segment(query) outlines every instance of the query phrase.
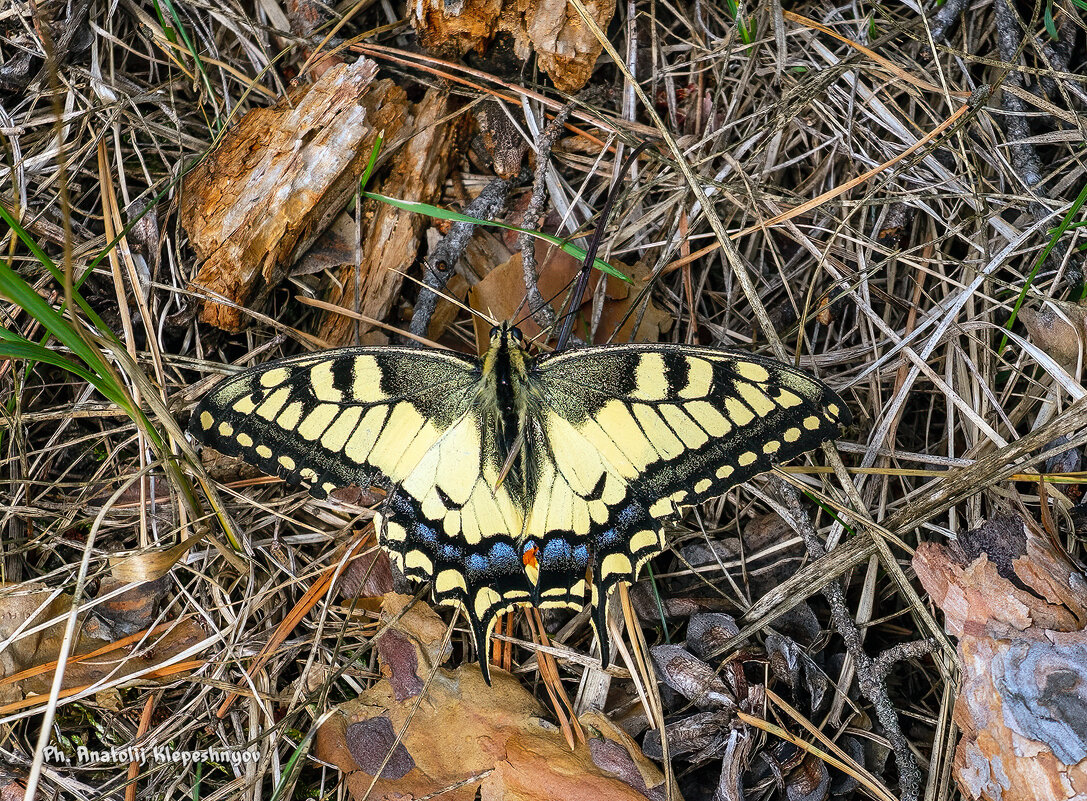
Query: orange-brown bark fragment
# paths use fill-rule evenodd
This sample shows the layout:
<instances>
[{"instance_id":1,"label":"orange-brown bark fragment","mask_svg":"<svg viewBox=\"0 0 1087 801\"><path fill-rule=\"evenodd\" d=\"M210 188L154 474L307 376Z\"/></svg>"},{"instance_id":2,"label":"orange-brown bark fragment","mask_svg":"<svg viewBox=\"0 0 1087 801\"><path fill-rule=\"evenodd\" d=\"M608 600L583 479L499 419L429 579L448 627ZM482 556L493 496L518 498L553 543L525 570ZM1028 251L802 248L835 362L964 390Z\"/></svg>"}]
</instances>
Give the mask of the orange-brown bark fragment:
<instances>
[{"instance_id":1,"label":"orange-brown bark fragment","mask_svg":"<svg viewBox=\"0 0 1087 801\"><path fill-rule=\"evenodd\" d=\"M424 46L438 54L459 56L473 50L482 50L500 33L509 33L513 40L514 53L525 61L535 51L539 68L549 76L560 91L575 92L585 86L602 50L600 42L586 26L575 9L565 0L463 0L454 3L442 0L422 0L414 6L412 22ZM586 0L585 7L602 30L606 30L615 10L615 0Z\"/></svg>"},{"instance_id":2,"label":"orange-brown bark fragment","mask_svg":"<svg viewBox=\"0 0 1087 801\"><path fill-rule=\"evenodd\" d=\"M352 65L342 64L326 71L317 82L270 107L250 110L212 153L184 179L180 220L202 265L192 285L198 295L222 295L229 303L205 301L200 317L203 322L235 333L245 326L245 314L231 305L260 307L270 291L284 278L291 265L345 206L368 159L375 133L383 128L390 137L398 130L407 104L403 92L389 81L375 81L376 65L365 59Z\"/></svg>"},{"instance_id":3,"label":"orange-brown bark fragment","mask_svg":"<svg viewBox=\"0 0 1087 801\"><path fill-rule=\"evenodd\" d=\"M1021 556L990 559L985 553L967 564L961 552L931 542L920 545L912 562L922 584L945 614L945 629L959 638L958 649L962 670L962 682L953 718L963 733L952 765L959 788L967 798L1017 801L1083 798L1087 791L1087 592L1087 578L1051 541L1026 529Z\"/></svg>"}]
</instances>

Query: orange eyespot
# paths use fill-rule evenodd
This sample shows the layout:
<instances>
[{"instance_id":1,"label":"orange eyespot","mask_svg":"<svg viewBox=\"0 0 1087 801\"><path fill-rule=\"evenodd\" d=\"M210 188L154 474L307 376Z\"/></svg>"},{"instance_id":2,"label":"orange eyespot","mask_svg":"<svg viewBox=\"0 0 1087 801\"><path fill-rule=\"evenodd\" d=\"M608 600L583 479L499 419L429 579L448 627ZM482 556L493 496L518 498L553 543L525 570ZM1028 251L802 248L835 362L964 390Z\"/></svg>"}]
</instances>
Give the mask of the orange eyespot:
<instances>
[{"instance_id":1,"label":"orange eyespot","mask_svg":"<svg viewBox=\"0 0 1087 801\"><path fill-rule=\"evenodd\" d=\"M522 561L526 567L539 568L538 558L539 550L536 546L531 546L522 553Z\"/></svg>"}]
</instances>

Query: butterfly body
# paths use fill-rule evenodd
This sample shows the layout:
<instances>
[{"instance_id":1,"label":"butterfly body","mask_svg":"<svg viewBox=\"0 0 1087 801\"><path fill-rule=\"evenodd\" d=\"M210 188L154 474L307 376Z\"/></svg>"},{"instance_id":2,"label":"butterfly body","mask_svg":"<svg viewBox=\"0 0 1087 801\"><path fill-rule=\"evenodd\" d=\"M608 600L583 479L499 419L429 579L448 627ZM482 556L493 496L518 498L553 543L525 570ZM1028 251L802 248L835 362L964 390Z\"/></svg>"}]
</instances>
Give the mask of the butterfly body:
<instances>
[{"instance_id":1,"label":"butterfly body","mask_svg":"<svg viewBox=\"0 0 1087 801\"><path fill-rule=\"evenodd\" d=\"M190 429L199 440L294 482L303 482L320 498L338 487L378 485L388 492L375 520L381 544L408 578L432 582L436 600L464 608L482 654L498 614L522 604L576 608L592 603L594 626L607 661L607 611L615 585L633 582L643 564L664 549L662 519L682 507L710 498L834 436L850 417L843 403L829 388L801 371L770 360L716 349L674 345L614 345L530 356L516 327L506 324L493 328L490 348L480 360L451 352L402 348L349 348L289 358L248 370L217 385L196 409Z\"/></svg>"}]
</instances>

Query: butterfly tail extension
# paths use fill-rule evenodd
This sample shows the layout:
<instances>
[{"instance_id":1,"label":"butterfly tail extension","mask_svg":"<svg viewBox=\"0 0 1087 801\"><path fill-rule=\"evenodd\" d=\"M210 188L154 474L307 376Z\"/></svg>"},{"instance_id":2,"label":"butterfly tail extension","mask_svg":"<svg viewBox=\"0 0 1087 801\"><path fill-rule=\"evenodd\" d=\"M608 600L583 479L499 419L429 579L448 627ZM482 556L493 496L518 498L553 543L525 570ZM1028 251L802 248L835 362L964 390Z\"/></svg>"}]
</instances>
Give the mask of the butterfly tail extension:
<instances>
[{"instance_id":1,"label":"butterfly tail extension","mask_svg":"<svg viewBox=\"0 0 1087 801\"><path fill-rule=\"evenodd\" d=\"M665 547L663 527L651 514L645 504L634 499L613 516L609 527L595 535L596 549L594 555L592 588L593 624L599 645L603 669L610 665L610 640L608 630L608 622L615 589L620 584L631 584L636 581L641 568L645 563L662 552Z\"/></svg>"},{"instance_id":2,"label":"butterfly tail extension","mask_svg":"<svg viewBox=\"0 0 1087 801\"><path fill-rule=\"evenodd\" d=\"M491 536L472 545L466 539L447 536L440 521L429 520L418 503L407 493L398 490L389 493L376 524L381 544L407 578L418 581L431 581L435 602L461 608L467 617L485 681L490 684L488 657L490 640L498 615L531 602L532 594L526 578L520 551L511 536Z\"/></svg>"}]
</instances>

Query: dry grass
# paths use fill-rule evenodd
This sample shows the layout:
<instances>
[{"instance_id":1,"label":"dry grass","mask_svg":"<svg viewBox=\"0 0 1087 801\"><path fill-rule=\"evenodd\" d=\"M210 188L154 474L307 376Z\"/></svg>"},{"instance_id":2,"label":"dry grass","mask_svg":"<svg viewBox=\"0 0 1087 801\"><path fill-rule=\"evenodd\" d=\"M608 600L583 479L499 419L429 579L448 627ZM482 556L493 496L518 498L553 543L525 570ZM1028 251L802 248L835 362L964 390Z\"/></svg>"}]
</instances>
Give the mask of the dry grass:
<instances>
[{"instance_id":1,"label":"dry grass","mask_svg":"<svg viewBox=\"0 0 1087 801\"><path fill-rule=\"evenodd\" d=\"M670 335L677 342L719 342L791 358L840 389L856 420L839 445L836 470L797 477L838 511L838 519L804 504L827 548L864 543L852 569L833 559L805 563L776 540L750 549L752 518L783 505L781 487L762 478L679 523L656 566L661 597L711 596L736 617L750 648L783 612L806 602L828 631L830 612L818 589L837 576L868 653L940 633L908 570L912 544L958 533L1005 509L1041 519L1038 483L1021 474L1078 470L1083 441L1081 358L1062 362L1055 344L1008 323L1021 295L1032 309L1083 297L1082 237L1074 226L1054 237L1061 222L1083 223L1086 62L1083 10L1072 0L1054 2L1069 55L1057 64L1038 9L1021 3L1031 35L1021 43L1021 73L1010 73L996 6L979 2L933 47L926 18L906 4L867 7L800 2L775 20L774 2L758 5L754 44L744 43L721 5L636 2L620 9L609 35L616 48L636 34L640 56L627 63L651 104L640 102L617 66L602 61L573 121L613 146L655 128L661 144L631 179L609 238L610 258L647 260L657 278L653 298L676 319ZM179 480L166 470L147 430L62 369L8 361L0 376L3 404L2 580L76 591L86 606L118 574L109 559L126 552L135 577L163 576L154 623L193 616L206 634L184 658L198 660L188 675L143 683L112 679L60 704L45 700L0 716L0 762L22 779L40 768L41 797L90 798L126 791L123 769L61 766L36 754L43 719L59 746L168 742L176 751L256 744L262 761L249 767L161 765L138 775L140 798L182 797L263 798L284 781L293 794L331 794L337 777L311 762L292 775L288 766L330 704L353 696L375 679L374 616L322 597L251 679L245 672L289 611L336 561L365 522L269 479L218 487L243 550L236 551L212 521L198 520ZM232 339L197 329L187 287L196 267L175 213L180 178L239 115L282 94L305 57L278 2L160 2L165 22L150 2L56 1L0 6L0 201L53 260L81 280L79 291L132 357L107 350L107 358L161 431L156 396L182 421L221 363L261 362L292 350L290 338L260 321ZM955 665L944 643L932 657L919 656L892 667L886 694L920 760L925 798L949 798ZM620 161L573 137L556 145L552 204L585 225ZM830 706L812 717L826 736L880 741L873 709L856 694L841 638L829 636L812 649L832 683ZM398 5L382 3L357 11L338 34L346 38L389 24L376 41L393 48L412 45ZM2 257L55 306L71 290L51 278L28 248L5 232ZM1070 516L1081 489L1073 482L1047 486L1052 526L1074 555L1085 556ZM309 308L292 300L303 280L278 291L265 313L289 329L307 329ZM706 537L747 543L734 560L691 571L690 562L710 549ZM4 326L37 341L45 332L24 310L4 303ZM677 764L690 799L720 770L720 759L699 769ZM1060 435L1073 440L1075 457L1046 463L1037 456ZM527 97L509 110L532 132L542 106ZM421 68L378 61L403 83L434 79ZM868 770L892 792L899 777L892 762L868 761ZM478 188L491 177L465 161L459 186ZM562 670L573 698L583 669L569 661ZM135 221L123 246L100 258L118 231ZM207 521L210 537L172 553ZM661 639L661 623L648 620L644 632L650 646ZM567 646L586 649L583 624Z\"/></svg>"}]
</instances>

